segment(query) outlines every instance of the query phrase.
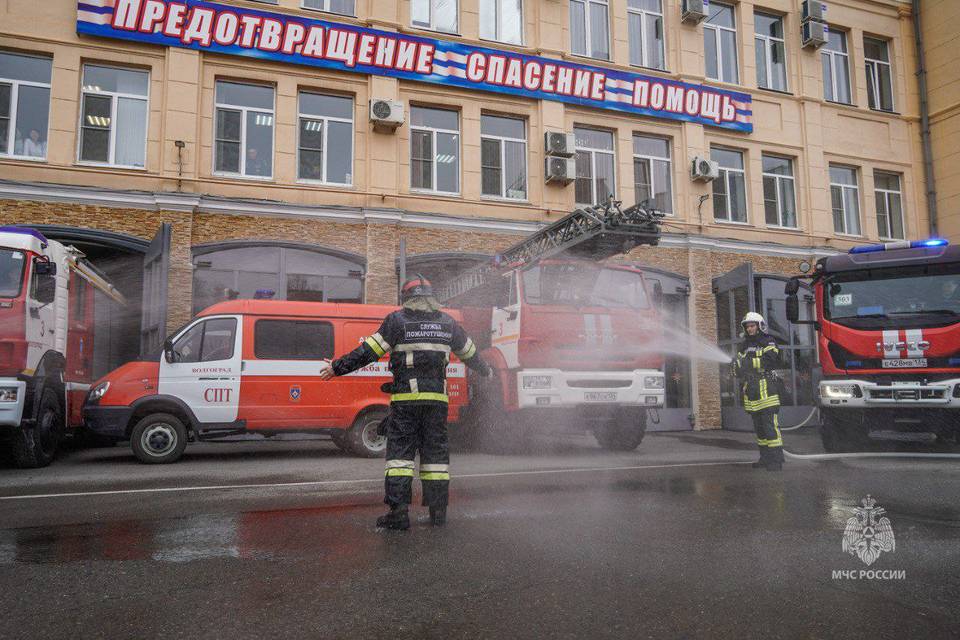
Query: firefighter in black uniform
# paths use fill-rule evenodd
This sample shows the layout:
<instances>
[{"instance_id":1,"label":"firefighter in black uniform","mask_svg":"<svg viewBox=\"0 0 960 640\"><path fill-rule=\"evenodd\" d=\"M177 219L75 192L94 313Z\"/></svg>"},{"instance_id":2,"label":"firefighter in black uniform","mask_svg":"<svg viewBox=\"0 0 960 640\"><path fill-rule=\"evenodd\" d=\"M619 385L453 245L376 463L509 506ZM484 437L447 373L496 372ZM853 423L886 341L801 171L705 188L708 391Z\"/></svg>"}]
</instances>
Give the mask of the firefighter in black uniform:
<instances>
[{"instance_id":1,"label":"firefighter in black uniform","mask_svg":"<svg viewBox=\"0 0 960 640\"><path fill-rule=\"evenodd\" d=\"M780 404L779 395L779 380L771 372L781 366L781 355L774 338L766 333L766 322L758 312L748 312L741 322L744 332L741 336L743 340L739 346L735 366L736 376L742 386L744 408L752 418L761 458L753 464L754 468L764 467L770 471L781 471L783 462L782 438L779 428L778 412Z\"/></svg>"},{"instance_id":2,"label":"firefighter in black uniform","mask_svg":"<svg viewBox=\"0 0 960 640\"><path fill-rule=\"evenodd\" d=\"M377 520L377 526L402 530L409 528L408 506L411 502L415 455L420 452L419 476L423 486L423 505L429 507L431 523L439 527L445 524L449 481L449 456L447 426L448 397L446 391L446 369L452 352L466 364L485 377L491 376L491 370L479 355L473 342L455 320L441 311L428 281L419 275L404 284L401 290L402 308L388 315L377 332L366 338L358 348L335 361L321 372L321 378L326 379L351 373L390 353L389 366L394 381L383 386L390 394L390 414L386 421L387 446L386 450L385 501L391 510Z\"/></svg>"}]
</instances>

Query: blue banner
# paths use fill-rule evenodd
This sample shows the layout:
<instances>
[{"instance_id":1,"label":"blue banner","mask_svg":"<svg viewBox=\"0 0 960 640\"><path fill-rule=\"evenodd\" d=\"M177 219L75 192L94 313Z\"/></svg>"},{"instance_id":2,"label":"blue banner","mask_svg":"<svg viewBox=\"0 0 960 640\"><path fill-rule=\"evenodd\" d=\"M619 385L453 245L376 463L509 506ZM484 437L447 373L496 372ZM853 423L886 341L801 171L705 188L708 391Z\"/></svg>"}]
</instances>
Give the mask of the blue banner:
<instances>
[{"instance_id":1,"label":"blue banner","mask_svg":"<svg viewBox=\"0 0 960 640\"><path fill-rule=\"evenodd\" d=\"M78 0L77 32L81 34L201 50L358 73L389 76L404 79L561 102L661 118L686 121L752 133L752 98L747 94L612 69L422 37L363 28L357 26L194 0Z\"/></svg>"}]
</instances>

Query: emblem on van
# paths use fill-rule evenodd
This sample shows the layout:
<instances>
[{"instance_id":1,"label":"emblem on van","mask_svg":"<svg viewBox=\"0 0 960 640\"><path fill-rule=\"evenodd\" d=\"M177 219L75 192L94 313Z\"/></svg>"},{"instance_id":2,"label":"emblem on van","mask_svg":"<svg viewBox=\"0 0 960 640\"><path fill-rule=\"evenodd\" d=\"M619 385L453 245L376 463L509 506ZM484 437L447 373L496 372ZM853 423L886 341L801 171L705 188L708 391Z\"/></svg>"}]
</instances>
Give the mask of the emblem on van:
<instances>
[{"instance_id":1,"label":"emblem on van","mask_svg":"<svg viewBox=\"0 0 960 640\"><path fill-rule=\"evenodd\" d=\"M300 385L291 385L289 392L291 402L299 402L300 398L301 398L302 392Z\"/></svg>"}]
</instances>

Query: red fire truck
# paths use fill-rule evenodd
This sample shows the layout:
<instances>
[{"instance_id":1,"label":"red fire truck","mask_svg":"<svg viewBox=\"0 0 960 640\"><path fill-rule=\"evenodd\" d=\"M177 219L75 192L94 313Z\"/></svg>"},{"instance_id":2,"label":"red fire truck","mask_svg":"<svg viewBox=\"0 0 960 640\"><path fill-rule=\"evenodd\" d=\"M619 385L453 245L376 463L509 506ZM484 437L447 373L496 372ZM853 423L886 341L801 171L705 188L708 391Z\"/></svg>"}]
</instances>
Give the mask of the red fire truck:
<instances>
[{"instance_id":1,"label":"red fire truck","mask_svg":"<svg viewBox=\"0 0 960 640\"><path fill-rule=\"evenodd\" d=\"M823 445L830 452L855 451L884 441L955 442L960 431L960 247L952 247L943 239L858 246L848 253L818 260L812 277L817 319L809 321L817 328L822 380L819 384ZM798 277L787 282L787 311L790 321L799 323Z\"/></svg>"},{"instance_id":2,"label":"red fire truck","mask_svg":"<svg viewBox=\"0 0 960 640\"><path fill-rule=\"evenodd\" d=\"M125 302L123 296L84 260L76 249L48 239L35 230L17 227L0 227L0 434L16 465L22 467L42 467L52 462L64 433L82 425L82 403L92 378L94 306L94 291L99 290L120 304Z\"/></svg>"}]
</instances>

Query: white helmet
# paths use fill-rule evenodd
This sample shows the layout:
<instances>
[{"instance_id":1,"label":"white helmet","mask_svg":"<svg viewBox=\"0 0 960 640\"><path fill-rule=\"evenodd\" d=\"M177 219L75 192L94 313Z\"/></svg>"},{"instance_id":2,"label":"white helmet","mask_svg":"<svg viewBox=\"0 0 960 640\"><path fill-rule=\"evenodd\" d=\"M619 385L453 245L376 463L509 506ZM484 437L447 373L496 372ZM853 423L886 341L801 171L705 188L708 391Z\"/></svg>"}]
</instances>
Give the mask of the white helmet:
<instances>
[{"instance_id":1,"label":"white helmet","mask_svg":"<svg viewBox=\"0 0 960 640\"><path fill-rule=\"evenodd\" d=\"M758 326L760 331L766 333L767 326L765 320L761 314L751 311L744 316L741 322L741 327L745 328L746 323L756 323Z\"/></svg>"}]
</instances>

